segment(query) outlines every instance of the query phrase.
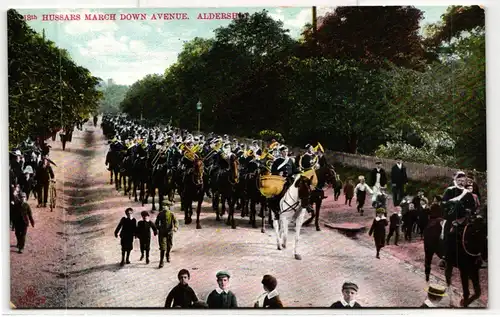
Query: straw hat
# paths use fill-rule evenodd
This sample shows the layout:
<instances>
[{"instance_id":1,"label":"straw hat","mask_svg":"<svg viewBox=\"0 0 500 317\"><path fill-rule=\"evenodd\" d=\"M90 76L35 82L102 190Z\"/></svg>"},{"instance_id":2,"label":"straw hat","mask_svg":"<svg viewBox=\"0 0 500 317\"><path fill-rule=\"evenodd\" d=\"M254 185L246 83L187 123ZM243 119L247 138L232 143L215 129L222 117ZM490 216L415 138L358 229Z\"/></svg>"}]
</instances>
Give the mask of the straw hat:
<instances>
[{"instance_id":1,"label":"straw hat","mask_svg":"<svg viewBox=\"0 0 500 317\"><path fill-rule=\"evenodd\" d=\"M447 296L446 292L446 288L443 286L435 284L430 284L425 290L427 293L435 296L439 296L442 297Z\"/></svg>"}]
</instances>

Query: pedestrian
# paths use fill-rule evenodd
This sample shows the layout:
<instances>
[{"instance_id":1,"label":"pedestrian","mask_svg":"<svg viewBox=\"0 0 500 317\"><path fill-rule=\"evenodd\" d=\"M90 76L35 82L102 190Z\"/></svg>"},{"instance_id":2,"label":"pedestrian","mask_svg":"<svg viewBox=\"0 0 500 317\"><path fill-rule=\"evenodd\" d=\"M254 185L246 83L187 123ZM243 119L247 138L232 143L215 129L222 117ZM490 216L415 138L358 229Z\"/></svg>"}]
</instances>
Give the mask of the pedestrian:
<instances>
[{"instance_id":1,"label":"pedestrian","mask_svg":"<svg viewBox=\"0 0 500 317\"><path fill-rule=\"evenodd\" d=\"M376 216L373 222L369 232L369 236L373 235L376 248L376 259L380 259L379 251L384 247L385 243L385 238L386 234L385 227L389 224L385 216L385 210L379 207L376 211Z\"/></svg>"},{"instance_id":2,"label":"pedestrian","mask_svg":"<svg viewBox=\"0 0 500 317\"><path fill-rule=\"evenodd\" d=\"M114 234L117 239L119 232L120 236L120 240L122 249L122 257L120 265L123 266L126 262L126 264L130 264L130 259L129 261L130 253L133 249L134 237L136 233L136 219L132 217L133 209L128 207L125 211L126 216L122 217L118 225L115 230ZM124 260L126 255L126 261Z\"/></svg>"},{"instance_id":3,"label":"pedestrian","mask_svg":"<svg viewBox=\"0 0 500 317\"><path fill-rule=\"evenodd\" d=\"M265 291L265 293L260 296L257 301L254 305L254 307L269 308L283 308L283 305L280 299L279 294L276 289L277 285L277 279L270 275L264 275L264 276L261 282Z\"/></svg>"},{"instance_id":4,"label":"pedestrian","mask_svg":"<svg viewBox=\"0 0 500 317\"><path fill-rule=\"evenodd\" d=\"M355 283L349 282L345 282L342 287L342 299L334 303L329 307L331 308L360 308L362 307L355 299L358 292L358 287Z\"/></svg>"},{"instance_id":5,"label":"pedestrian","mask_svg":"<svg viewBox=\"0 0 500 317\"><path fill-rule=\"evenodd\" d=\"M26 193L22 192L21 195L21 203L19 207L15 209L14 216L12 220L15 232L17 243L18 253L22 253L25 246L27 231L30 224L34 228L34 221L31 209L27 201L27 197Z\"/></svg>"},{"instance_id":6,"label":"pedestrian","mask_svg":"<svg viewBox=\"0 0 500 317\"><path fill-rule=\"evenodd\" d=\"M35 177L37 188L38 208L47 206L48 192L50 180L55 178L54 173L50 164L47 157L43 157L41 161L36 170Z\"/></svg>"},{"instance_id":7,"label":"pedestrian","mask_svg":"<svg viewBox=\"0 0 500 317\"><path fill-rule=\"evenodd\" d=\"M366 196L366 194L367 190L371 194L373 194L373 192L370 188L365 182L365 177L363 176L359 176L358 178L359 182L355 188L354 190L356 194L356 199L358 204L357 206L357 210L362 216L364 212L363 207L365 202Z\"/></svg>"},{"instance_id":8,"label":"pedestrian","mask_svg":"<svg viewBox=\"0 0 500 317\"><path fill-rule=\"evenodd\" d=\"M435 284L431 284L424 290L427 292L427 296L424 302L420 307L421 308L433 308L438 307L440 302L443 298L445 296L447 296L446 291L445 293L446 288L442 286Z\"/></svg>"},{"instance_id":9,"label":"pedestrian","mask_svg":"<svg viewBox=\"0 0 500 317\"><path fill-rule=\"evenodd\" d=\"M230 274L226 271L219 271L216 275L218 287L210 293L207 299L207 303L209 308L218 308L216 309L225 308L237 308L237 300L235 295L229 290L229 286Z\"/></svg>"},{"instance_id":10,"label":"pedestrian","mask_svg":"<svg viewBox=\"0 0 500 317\"><path fill-rule=\"evenodd\" d=\"M28 165L29 166L26 166L23 172L23 176L19 181L20 187L21 185L21 189L27 196L27 200L29 200L29 197L34 184L34 181L33 176L34 172L32 166Z\"/></svg>"},{"instance_id":11,"label":"pedestrian","mask_svg":"<svg viewBox=\"0 0 500 317\"><path fill-rule=\"evenodd\" d=\"M155 221L156 228L158 229L158 237L160 252L160 259L159 268L162 268L164 265L164 259L166 254L166 261L170 263L170 252L173 245L173 233L178 230L178 222L174 214L169 210L163 209L158 215Z\"/></svg>"},{"instance_id":12,"label":"pedestrian","mask_svg":"<svg viewBox=\"0 0 500 317\"><path fill-rule=\"evenodd\" d=\"M407 171L406 173L406 168L403 164L402 160L398 157L396 160L396 164L392 167L391 174L391 179L393 198L393 202L394 206L398 206L403 198L405 194L405 187L408 182Z\"/></svg>"},{"instance_id":13,"label":"pedestrian","mask_svg":"<svg viewBox=\"0 0 500 317\"><path fill-rule=\"evenodd\" d=\"M376 162L376 167L371 171L368 185L373 188L371 189L377 194L379 193L381 188L386 188L387 180L386 172L385 171L382 167L382 163L379 159Z\"/></svg>"},{"instance_id":14,"label":"pedestrian","mask_svg":"<svg viewBox=\"0 0 500 317\"><path fill-rule=\"evenodd\" d=\"M199 301L194 291L188 284L190 277L190 272L186 269L181 269L178 274L179 284L174 287L169 293L166 299L165 304L165 308L171 308L173 303L173 307L191 308Z\"/></svg>"},{"instance_id":15,"label":"pedestrian","mask_svg":"<svg viewBox=\"0 0 500 317\"><path fill-rule=\"evenodd\" d=\"M386 240L386 244L389 245L389 242L392 236L395 235L395 245L398 246L399 234L400 227L401 221L401 208L399 205L390 217L390 220L389 233Z\"/></svg>"},{"instance_id":16,"label":"pedestrian","mask_svg":"<svg viewBox=\"0 0 500 317\"><path fill-rule=\"evenodd\" d=\"M336 179L334 187L334 200L337 201L340 195L342 188L343 184L341 180L340 179L340 175L338 174L336 174Z\"/></svg>"},{"instance_id":17,"label":"pedestrian","mask_svg":"<svg viewBox=\"0 0 500 317\"><path fill-rule=\"evenodd\" d=\"M354 195L354 186L351 179L348 179L343 189L343 190L345 197L345 205L349 205L350 208L351 206L351 202Z\"/></svg>"},{"instance_id":18,"label":"pedestrian","mask_svg":"<svg viewBox=\"0 0 500 317\"><path fill-rule=\"evenodd\" d=\"M136 236L139 240L140 246L141 256L139 261L142 261L144 258L144 253L146 253L146 264L150 264L149 257L151 238L151 229L156 237L157 235L157 229L155 225L149 218L149 213L146 211L141 211L142 220L137 223L137 227Z\"/></svg>"}]
</instances>

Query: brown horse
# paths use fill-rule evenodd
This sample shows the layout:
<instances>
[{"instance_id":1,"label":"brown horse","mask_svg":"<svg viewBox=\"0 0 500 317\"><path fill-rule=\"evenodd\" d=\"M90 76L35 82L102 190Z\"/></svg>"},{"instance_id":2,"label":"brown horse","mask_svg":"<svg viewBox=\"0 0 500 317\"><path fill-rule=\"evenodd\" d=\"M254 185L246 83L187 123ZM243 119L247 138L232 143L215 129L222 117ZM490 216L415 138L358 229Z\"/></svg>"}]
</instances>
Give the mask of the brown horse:
<instances>
[{"instance_id":1,"label":"brown horse","mask_svg":"<svg viewBox=\"0 0 500 317\"><path fill-rule=\"evenodd\" d=\"M239 182L239 163L236 157L232 156L229 163L230 168L226 170L221 172L217 180L219 192L221 196L222 214L226 213L225 212L225 204L227 200L229 208L228 216L226 224L229 225L234 229L236 228L236 225L234 217L235 206L237 199L239 196L237 191L240 189ZM217 214L216 219L220 220L219 212L217 207Z\"/></svg>"},{"instance_id":2,"label":"brown horse","mask_svg":"<svg viewBox=\"0 0 500 317\"><path fill-rule=\"evenodd\" d=\"M308 226L314 218L315 220L316 231L320 231L321 230L319 226L319 214L323 198L324 200L324 186L328 184L333 185L336 183L336 174L334 170L331 166L326 165L316 170L317 184L315 189L311 192L310 203L315 205L315 212L311 214L311 217L303 223L304 226Z\"/></svg>"},{"instance_id":3,"label":"brown horse","mask_svg":"<svg viewBox=\"0 0 500 317\"><path fill-rule=\"evenodd\" d=\"M190 224L192 221L191 217L193 212L192 207L192 202L197 200L197 212L196 229L202 229L199 220L201 210L201 206L203 201L204 195L204 184L203 180L204 168L203 162L201 159L195 158L193 162L193 167L188 169L184 175L183 180L183 189L181 195L181 200L184 207L185 217L185 224Z\"/></svg>"}]
</instances>

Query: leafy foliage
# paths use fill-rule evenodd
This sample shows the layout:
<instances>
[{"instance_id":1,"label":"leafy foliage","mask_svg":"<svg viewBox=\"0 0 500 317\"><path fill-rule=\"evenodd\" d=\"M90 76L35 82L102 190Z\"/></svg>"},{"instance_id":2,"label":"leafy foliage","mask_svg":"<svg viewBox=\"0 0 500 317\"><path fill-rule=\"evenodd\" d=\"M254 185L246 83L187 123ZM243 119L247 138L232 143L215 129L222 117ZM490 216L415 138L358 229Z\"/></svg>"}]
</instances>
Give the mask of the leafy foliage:
<instances>
[{"instance_id":1,"label":"leafy foliage","mask_svg":"<svg viewBox=\"0 0 500 317\"><path fill-rule=\"evenodd\" d=\"M168 68L162 76L150 75L132 85L121 105L121 109L134 117L173 119L174 125L193 130L197 128L196 102L202 101L201 130L255 138L281 135L289 144L302 147L306 143L321 142L326 149L348 152L392 156L397 151L406 151L409 160L438 164L485 169L485 81L484 34L476 23L464 23L463 31L474 25L468 36L461 35L451 44L439 43L452 50L437 50L438 45L431 46L429 38L421 39L418 27L423 14L415 7L339 7L322 19L316 35L308 24L304 28L303 37L296 41L291 38L281 22L273 20L265 10L251 15L241 14L226 27L219 28L212 39L196 38L185 44L176 63ZM440 25L428 27L436 31L428 36L437 36ZM437 54L437 59L427 59L431 54Z\"/></svg>"},{"instance_id":2,"label":"leafy foliage","mask_svg":"<svg viewBox=\"0 0 500 317\"><path fill-rule=\"evenodd\" d=\"M86 118L97 109L101 93L96 90L99 79L92 76L88 70L75 64L65 50L57 48L54 43L48 40L28 27L22 16L12 9L8 13L8 45L9 103L9 147L11 148L17 145L28 137L46 139L53 133L63 127L72 127L78 122Z\"/></svg>"},{"instance_id":3,"label":"leafy foliage","mask_svg":"<svg viewBox=\"0 0 500 317\"><path fill-rule=\"evenodd\" d=\"M106 87L102 90L103 96L100 102L100 112L105 113L118 113L120 110L120 103L124 100L129 87L124 85L111 85Z\"/></svg>"}]
</instances>

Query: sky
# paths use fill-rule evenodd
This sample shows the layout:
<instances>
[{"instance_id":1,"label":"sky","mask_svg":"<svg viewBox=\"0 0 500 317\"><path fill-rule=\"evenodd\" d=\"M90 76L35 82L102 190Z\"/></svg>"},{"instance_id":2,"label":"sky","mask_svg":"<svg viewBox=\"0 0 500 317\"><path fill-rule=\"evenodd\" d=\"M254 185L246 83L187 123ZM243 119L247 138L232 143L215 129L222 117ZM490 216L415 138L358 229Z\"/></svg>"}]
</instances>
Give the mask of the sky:
<instances>
[{"instance_id":1,"label":"sky","mask_svg":"<svg viewBox=\"0 0 500 317\"><path fill-rule=\"evenodd\" d=\"M17 9L21 15L37 16L36 20L27 21L28 25L38 32L45 30L46 37L55 42L58 47L68 50L74 62L89 69L93 75L101 78L106 81L111 77L116 84L130 85L149 74L163 74L166 68L175 63L177 56L182 50L183 44L196 37L209 38L214 37L214 29L227 25L232 21L228 19L198 19L199 14L245 12L252 13L267 9L272 18L282 21L285 28L290 30L290 36L298 38L304 25L312 20L312 7L276 7L266 8L252 7L250 8L197 8L105 9ZM421 25L437 22L446 10L447 6L417 7L425 13ZM43 21L43 14L72 14L81 16L80 21ZM189 19L169 20L151 20L152 16L160 13L185 13ZM116 14L117 20L99 21L85 20L85 14ZM146 13L146 20L120 20L120 14ZM334 9L334 7L317 7L318 17Z\"/></svg>"}]
</instances>

